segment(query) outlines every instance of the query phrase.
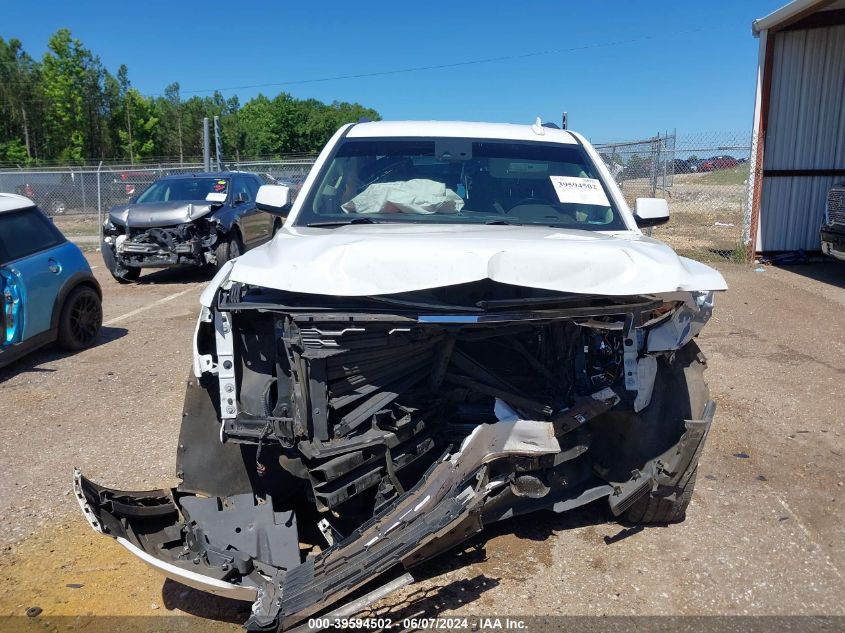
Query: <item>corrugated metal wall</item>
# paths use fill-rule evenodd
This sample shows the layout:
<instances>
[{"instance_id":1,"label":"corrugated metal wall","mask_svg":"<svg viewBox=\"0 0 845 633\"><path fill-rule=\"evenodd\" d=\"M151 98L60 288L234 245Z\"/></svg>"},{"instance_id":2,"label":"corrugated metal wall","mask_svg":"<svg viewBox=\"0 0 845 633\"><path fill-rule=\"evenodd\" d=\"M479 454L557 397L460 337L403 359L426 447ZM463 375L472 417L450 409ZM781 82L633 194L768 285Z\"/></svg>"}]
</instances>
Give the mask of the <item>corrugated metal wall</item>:
<instances>
[{"instance_id":1,"label":"corrugated metal wall","mask_svg":"<svg viewBox=\"0 0 845 633\"><path fill-rule=\"evenodd\" d=\"M771 91L763 170L828 169L845 169L845 24L828 27L775 33ZM759 249L763 251L794 250L798 249L819 250L819 231L823 216L826 193L831 185L845 178L826 176L764 176L759 229Z\"/></svg>"}]
</instances>

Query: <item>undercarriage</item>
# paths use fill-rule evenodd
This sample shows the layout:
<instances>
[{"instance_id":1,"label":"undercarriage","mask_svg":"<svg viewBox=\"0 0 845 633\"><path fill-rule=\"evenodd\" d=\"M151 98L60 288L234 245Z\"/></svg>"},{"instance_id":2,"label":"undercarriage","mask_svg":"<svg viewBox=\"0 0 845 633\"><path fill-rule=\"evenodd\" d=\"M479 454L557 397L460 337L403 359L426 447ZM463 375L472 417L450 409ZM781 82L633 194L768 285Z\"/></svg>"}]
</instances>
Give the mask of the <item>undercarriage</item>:
<instances>
[{"instance_id":1,"label":"undercarriage","mask_svg":"<svg viewBox=\"0 0 845 633\"><path fill-rule=\"evenodd\" d=\"M113 537L153 566L181 582L254 603L248 630L286 629L312 615L332 610L382 579L392 588L402 573L470 538L489 523L539 510L562 512L605 498L613 515L646 522L683 519L699 455L716 409L703 380L705 361L692 338L710 316L708 293L607 297L547 292L486 281L394 296L346 297L306 295L231 284L202 313L197 331L194 372L188 382L176 464L181 484L174 490L123 492L100 487L75 472L76 496L93 529Z\"/></svg>"}]
</instances>

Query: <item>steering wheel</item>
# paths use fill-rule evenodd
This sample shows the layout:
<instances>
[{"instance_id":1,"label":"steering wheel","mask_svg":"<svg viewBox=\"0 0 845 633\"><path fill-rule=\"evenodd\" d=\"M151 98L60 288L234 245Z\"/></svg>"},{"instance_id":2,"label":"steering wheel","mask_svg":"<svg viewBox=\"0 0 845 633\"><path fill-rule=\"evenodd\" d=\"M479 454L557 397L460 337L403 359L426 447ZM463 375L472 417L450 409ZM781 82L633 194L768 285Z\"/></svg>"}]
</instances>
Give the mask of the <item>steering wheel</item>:
<instances>
[{"instance_id":1,"label":"steering wheel","mask_svg":"<svg viewBox=\"0 0 845 633\"><path fill-rule=\"evenodd\" d=\"M551 202L545 199L537 197L528 197L518 201L506 212L508 213L512 212L516 208L523 205L532 204L536 204L553 207L557 207L556 203Z\"/></svg>"}]
</instances>

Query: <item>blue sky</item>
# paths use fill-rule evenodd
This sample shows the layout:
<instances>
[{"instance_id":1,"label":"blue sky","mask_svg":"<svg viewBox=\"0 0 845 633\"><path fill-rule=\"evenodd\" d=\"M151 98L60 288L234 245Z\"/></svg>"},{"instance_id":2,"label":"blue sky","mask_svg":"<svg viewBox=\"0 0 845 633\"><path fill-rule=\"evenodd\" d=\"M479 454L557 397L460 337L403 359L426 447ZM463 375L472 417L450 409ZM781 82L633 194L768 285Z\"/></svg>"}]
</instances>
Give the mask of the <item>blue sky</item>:
<instances>
[{"instance_id":1,"label":"blue sky","mask_svg":"<svg viewBox=\"0 0 845 633\"><path fill-rule=\"evenodd\" d=\"M387 119L451 119L528 122L538 116L558 122L562 110L569 111L570 126L597 141L636 138L675 128L682 134L750 130L758 41L750 34L751 21L779 7L785 0L633 1L599 0L571 2L428 1L424 3L373 0L363 3L325 1L319 2L162 2L155 0L131 4L54 1L24 2L3 0L0 37L18 37L33 57L42 57L50 34L65 25L114 72L125 62L134 86L146 94L160 93L166 84L179 80L185 97L192 91L316 79L550 51L554 53L488 63L370 77L222 91L245 100L261 91L272 96L282 89L300 98L355 101L376 109Z\"/></svg>"}]
</instances>

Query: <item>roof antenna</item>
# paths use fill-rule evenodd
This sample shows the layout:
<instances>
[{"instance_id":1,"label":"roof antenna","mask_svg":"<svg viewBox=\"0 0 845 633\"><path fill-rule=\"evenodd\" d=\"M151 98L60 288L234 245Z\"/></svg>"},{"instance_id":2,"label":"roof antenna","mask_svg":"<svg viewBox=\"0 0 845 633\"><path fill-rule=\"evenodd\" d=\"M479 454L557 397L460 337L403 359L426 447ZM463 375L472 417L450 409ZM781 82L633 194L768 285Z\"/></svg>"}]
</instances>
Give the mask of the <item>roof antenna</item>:
<instances>
[{"instance_id":1,"label":"roof antenna","mask_svg":"<svg viewBox=\"0 0 845 633\"><path fill-rule=\"evenodd\" d=\"M533 132L538 135L545 135L545 131L543 126L541 117L538 116L534 123L531 127Z\"/></svg>"}]
</instances>

